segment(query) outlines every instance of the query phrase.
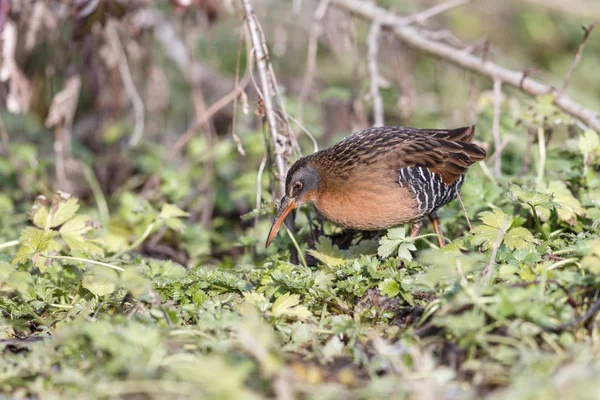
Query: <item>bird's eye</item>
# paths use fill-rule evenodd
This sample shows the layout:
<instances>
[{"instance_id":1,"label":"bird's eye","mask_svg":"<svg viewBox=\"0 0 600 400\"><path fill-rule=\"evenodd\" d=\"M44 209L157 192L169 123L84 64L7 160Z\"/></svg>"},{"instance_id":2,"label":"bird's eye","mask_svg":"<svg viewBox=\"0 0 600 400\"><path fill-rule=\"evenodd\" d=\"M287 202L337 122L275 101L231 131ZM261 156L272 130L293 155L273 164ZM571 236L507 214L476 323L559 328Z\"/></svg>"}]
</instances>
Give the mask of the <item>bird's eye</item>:
<instances>
[{"instance_id":1,"label":"bird's eye","mask_svg":"<svg viewBox=\"0 0 600 400\"><path fill-rule=\"evenodd\" d=\"M302 182L298 181L294 184L294 190L296 191L301 190L303 186Z\"/></svg>"}]
</instances>

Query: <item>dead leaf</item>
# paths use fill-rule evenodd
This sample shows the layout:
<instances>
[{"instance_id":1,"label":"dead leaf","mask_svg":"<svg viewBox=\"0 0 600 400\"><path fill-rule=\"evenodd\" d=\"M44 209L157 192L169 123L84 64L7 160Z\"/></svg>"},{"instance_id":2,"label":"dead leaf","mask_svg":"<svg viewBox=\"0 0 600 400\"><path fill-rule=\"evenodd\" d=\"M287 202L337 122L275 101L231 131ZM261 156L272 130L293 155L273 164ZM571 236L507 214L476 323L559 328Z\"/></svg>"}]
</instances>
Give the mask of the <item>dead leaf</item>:
<instances>
[{"instance_id":1,"label":"dead leaf","mask_svg":"<svg viewBox=\"0 0 600 400\"><path fill-rule=\"evenodd\" d=\"M31 13L31 17L28 24L28 29L25 38L25 49L28 51L32 50L36 44L39 35L43 28L48 32L53 32L57 27L57 22L55 17L44 2L37 2L33 5L33 9Z\"/></svg>"},{"instance_id":2,"label":"dead leaf","mask_svg":"<svg viewBox=\"0 0 600 400\"><path fill-rule=\"evenodd\" d=\"M68 79L63 90L57 93L52 100L49 112L44 125L49 128L61 125L71 125L77 107L79 94L81 86L81 80L78 74Z\"/></svg>"},{"instance_id":3,"label":"dead leaf","mask_svg":"<svg viewBox=\"0 0 600 400\"><path fill-rule=\"evenodd\" d=\"M6 21L1 37L2 41L2 51L0 55L0 82L9 82L9 92L6 98L6 106L8 111L15 114L28 112L31 104L32 94L31 84L25 75L21 72L16 63L15 58L15 51L18 37L16 25L11 21Z\"/></svg>"}]
</instances>

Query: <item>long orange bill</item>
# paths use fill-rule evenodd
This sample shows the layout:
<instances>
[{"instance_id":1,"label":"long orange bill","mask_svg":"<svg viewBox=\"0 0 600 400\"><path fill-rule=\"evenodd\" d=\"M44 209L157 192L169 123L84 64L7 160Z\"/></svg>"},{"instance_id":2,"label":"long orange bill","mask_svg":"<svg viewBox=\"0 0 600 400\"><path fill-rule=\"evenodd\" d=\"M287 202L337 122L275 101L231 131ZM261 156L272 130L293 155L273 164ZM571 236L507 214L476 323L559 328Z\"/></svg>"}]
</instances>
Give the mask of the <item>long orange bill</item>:
<instances>
[{"instance_id":1,"label":"long orange bill","mask_svg":"<svg viewBox=\"0 0 600 400\"><path fill-rule=\"evenodd\" d=\"M266 248L270 245L284 221L289 214L297 205L294 199L287 196L283 196L279 209L269 233L266 243Z\"/></svg>"}]
</instances>

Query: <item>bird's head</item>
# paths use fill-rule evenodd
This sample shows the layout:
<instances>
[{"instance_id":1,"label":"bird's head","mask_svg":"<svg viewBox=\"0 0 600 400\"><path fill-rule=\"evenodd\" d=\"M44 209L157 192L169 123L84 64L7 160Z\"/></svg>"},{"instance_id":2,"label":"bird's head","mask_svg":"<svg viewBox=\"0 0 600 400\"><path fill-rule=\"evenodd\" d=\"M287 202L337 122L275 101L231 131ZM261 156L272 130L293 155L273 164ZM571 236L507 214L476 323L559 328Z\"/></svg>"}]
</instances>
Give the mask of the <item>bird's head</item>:
<instances>
[{"instance_id":1,"label":"bird's head","mask_svg":"<svg viewBox=\"0 0 600 400\"><path fill-rule=\"evenodd\" d=\"M304 157L295 162L287 173L286 181L285 194L281 200L280 205L266 242L266 247L269 246L283 223L292 210L303 203L312 201L320 184L320 176L317 170L310 166L307 157Z\"/></svg>"}]
</instances>

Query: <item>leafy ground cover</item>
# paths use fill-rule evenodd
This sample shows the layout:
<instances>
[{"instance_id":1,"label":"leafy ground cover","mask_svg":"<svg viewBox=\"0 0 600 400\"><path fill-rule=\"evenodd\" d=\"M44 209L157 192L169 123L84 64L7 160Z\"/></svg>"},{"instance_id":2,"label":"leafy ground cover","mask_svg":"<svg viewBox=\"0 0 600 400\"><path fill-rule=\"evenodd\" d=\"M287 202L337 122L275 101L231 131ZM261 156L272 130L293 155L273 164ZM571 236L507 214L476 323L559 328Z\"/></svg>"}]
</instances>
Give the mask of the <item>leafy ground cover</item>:
<instances>
[{"instance_id":1,"label":"leafy ground cover","mask_svg":"<svg viewBox=\"0 0 600 400\"><path fill-rule=\"evenodd\" d=\"M205 239L195 224L186 224L188 213L165 200L149 201L130 191L117 194L111 217L101 224L102 208L64 193L38 197L26 212L11 193L0 194L0 302L1 328L0 391L12 398L295 398L488 398L507 399L594 398L599 389L600 357L598 330L600 251L600 140L594 131L568 133L562 125L548 126L549 116L537 118L533 112L531 120L541 131L540 155L531 174L519 178L517 168L498 182L485 168L472 168L464 186L462 198L473 225L471 231L457 201L440 213L451 244L438 250L430 233L412 241L402 226L370 238L342 233L327 223L313 249L308 247L310 233L304 212L298 218L297 245L302 256L299 263L289 262L293 243L288 235L280 235L273 250L252 255L263 243L268 217L235 244L245 252L238 260L211 261L206 258ZM157 236L190 254L186 265L150 256L143 245ZM547 149L544 130L566 137ZM269 214L270 204L250 216ZM542 102L543 112L555 112Z\"/></svg>"},{"instance_id":2,"label":"leafy ground cover","mask_svg":"<svg viewBox=\"0 0 600 400\"><path fill-rule=\"evenodd\" d=\"M383 31L378 58L380 79L369 80L370 23L336 9L331 1L315 45L308 43L316 32L314 8L320 1L254 1L285 107L304 153L314 149L304 128L323 146L371 123L373 100L369 81L378 81L386 124L446 128L477 123L476 140L488 150L488 160L471 167L461 194L466 214L455 200L439 214L449 245L440 250L429 226L417 240L408 239L405 226L378 233L346 233L303 209L298 212L294 237L282 231L268 250L263 247L273 213L269 170L256 90L251 78L252 49L243 46L243 17L231 1L78 1L70 8L60 2L0 2L0 25L4 25L2 60L0 94L0 398L21 399L173 399L295 399L596 399L599 391L600 227L600 137L554 108L552 95L530 101L504 83L494 96L491 82L408 47ZM594 32L583 50L581 25L591 26L593 1L546 5L539 1L471 2L426 21L433 37L454 32L467 49L554 87L589 107L598 108L600 48ZM222 100L236 84L247 84L235 104L221 109L195 133L195 120ZM377 4L407 17L436 2L379 0ZM313 50L315 58L311 89L304 91ZM53 187L70 187L70 193L54 193ZM572 69L575 53L581 62Z\"/></svg>"}]
</instances>

